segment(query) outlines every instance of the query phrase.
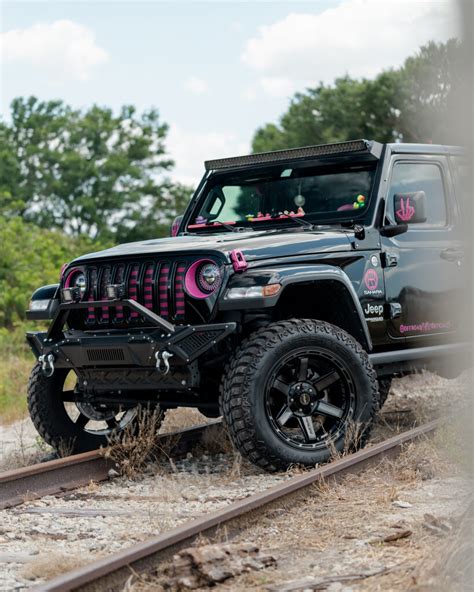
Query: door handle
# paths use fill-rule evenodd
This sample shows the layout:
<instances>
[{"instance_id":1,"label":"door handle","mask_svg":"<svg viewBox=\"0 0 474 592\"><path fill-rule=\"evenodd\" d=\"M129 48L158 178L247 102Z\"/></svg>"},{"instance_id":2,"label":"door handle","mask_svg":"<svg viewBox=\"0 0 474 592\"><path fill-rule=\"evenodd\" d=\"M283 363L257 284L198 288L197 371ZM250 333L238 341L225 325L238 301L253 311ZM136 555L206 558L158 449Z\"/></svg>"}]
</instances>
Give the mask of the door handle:
<instances>
[{"instance_id":1,"label":"door handle","mask_svg":"<svg viewBox=\"0 0 474 592\"><path fill-rule=\"evenodd\" d=\"M386 268L389 267L397 267L399 258L397 254L385 251L381 253L382 267Z\"/></svg>"},{"instance_id":2,"label":"door handle","mask_svg":"<svg viewBox=\"0 0 474 592\"><path fill-rule=\"evenodd\" d=\"M448 248L440 252L441 259L442 258L448 261L458 262L459 261L464 258L464 251L460 249L452 248Z\"/></svg>"}]
</instances>

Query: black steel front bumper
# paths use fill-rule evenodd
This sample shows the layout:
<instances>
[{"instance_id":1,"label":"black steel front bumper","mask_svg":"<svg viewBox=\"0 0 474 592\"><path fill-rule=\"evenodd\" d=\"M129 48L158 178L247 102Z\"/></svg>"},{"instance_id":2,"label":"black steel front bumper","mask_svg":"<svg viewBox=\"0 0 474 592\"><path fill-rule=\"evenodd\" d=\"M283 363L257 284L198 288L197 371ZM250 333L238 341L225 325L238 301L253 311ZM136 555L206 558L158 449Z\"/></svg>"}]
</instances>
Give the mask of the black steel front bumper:
<instances>
[{"instance_id":1,"label":"black steel front bumper","mask_svg":"<svg viewBox=\"0 0 474 592\"><path fill-rule=\"evenodd\" d=\"M127 307L139 313L145 321L143 328L92 330L94 331L64 330L70 312L77 309L104 307L104 301L61 303L47 332L27 332L27 340L37 358L45 360L52 355L54 368L73 368L80 371L113 368L140 368L165 373L167 358L171 367L181 367L189 365L219 342L236 330L236 323L222 323L188 326L174 325L135 301L126 299L107 300L107 307Z\"/></svg>"}]
</instances>

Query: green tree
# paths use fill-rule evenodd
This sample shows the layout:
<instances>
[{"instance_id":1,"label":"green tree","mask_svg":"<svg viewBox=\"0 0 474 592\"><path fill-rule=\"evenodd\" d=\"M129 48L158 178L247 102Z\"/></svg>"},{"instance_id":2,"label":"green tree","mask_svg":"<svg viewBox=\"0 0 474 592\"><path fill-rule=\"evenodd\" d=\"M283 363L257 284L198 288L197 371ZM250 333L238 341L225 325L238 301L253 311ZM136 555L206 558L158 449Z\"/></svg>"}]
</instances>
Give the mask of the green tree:
<instances>
[{"instance_id":1,"label":"green tree","mask_svg":"<svg viewBox=\"0 0 474 592\"><path fill-rule=\"evenodd\" d=\"M86 237L72 238L57 230L52 231L40 228L33 224L26 223L19 217L7 219L0 215L0 244L2 248L2 253L0 259L0 328L12 329L24 320L28 302L33 291L42 285L58 282L61 266L84 253L100 250L109 245L99 243Z\"/></svg>"},{"instance_id":2,"label":"green tree","mask_svg":"<svg viewBox=\"0 0 474 592\"><path fill-rule=\"evenodd\" d=\"M401 113L400 118L399 133L405 142L415 142L454 143L460 136L459 131L451 127L453 120L451 113L455 107L460 93L469 93L468 86L469 82L463 75L462 61L464 54L464 49L461 43L454 38L445 43L437 43L431 42L421 48L417 55L408 58L401 69L401 90L395 98L395 103Z\"/></svg>"},{"instance_id":3,"label":"green tree","mask_svg":"<svg viewBox=\"0 0 474 592\"><path fill-rule=\"evenodd\" d=\"M453 39L444 44L431 43L421 48L416 55L407 59L401 68L384 71L372 80L364 79L358 80L346 77L336 79L333 85L318 85L294 96L286 113L281 116L279 124L269 123L255 132L252 145L254 152L274 150L306 145L344 141L359 138L367 138L385 142L401 140L411 142L450 142L454 136L446 123L449 119L447 114L452 107L455 95L463 89L460 74L461 44Z\"/></svg>"},{"instance_id":4,"label":"green tree","mask_svg":"<svg viewBox=\"0 0 474 592\"><path fill-rule=\"evenodd\" d=\"M161 236L169 236L171 224L175 217L184 213L186 207L193 193L193 189L178 183L168 183L163 185L158 205L156 200L152 199L133 212L117 226L116 233L114 238L118 243L151 239Z\"/></svg>"},{"instance_id":5,"label":"green tree","mask_svg":"<svg viewBox=\"0 0 474 592\"><path fill-rule=\"evenodd\" d=\"M116 116L111 109L96 106L84 111L73 109L60 101L42 102L33 97L15 99L11 106L11 121L0 123L0 155L2 159L2 171L0 175L0 213L9 216L19 215L25 220L46 228L62 228L71 236L87 235L93 238L108 239L132 221L137 228L136 234L140 237L140 226L150 224L143 212L159 211L162 219L167 221L174 211L168 211L171 184L166 175L174 163L166 156L165 141L168 126L161 122L157 111L153 108L138 115L134 107L124 106Z\"/></svg>"}]
</instances>

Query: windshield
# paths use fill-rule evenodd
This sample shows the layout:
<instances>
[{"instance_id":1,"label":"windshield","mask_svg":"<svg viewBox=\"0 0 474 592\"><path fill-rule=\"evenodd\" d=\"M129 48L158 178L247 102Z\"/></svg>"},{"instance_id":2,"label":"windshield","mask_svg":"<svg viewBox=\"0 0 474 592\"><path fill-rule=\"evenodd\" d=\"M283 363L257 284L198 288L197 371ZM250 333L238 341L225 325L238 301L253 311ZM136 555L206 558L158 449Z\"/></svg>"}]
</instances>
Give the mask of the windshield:
<instances>
[{"instance_id":1,"label":"windshield","mask_svg":"<svg viewBox=\"0 0 474 592\"><path fill-rule=\"evenodd\" d=\"M254 171L230 175L218 175L210 185L188 225L188 229L211 228L221 225L256 226L260 223L291 223L290 217L302 218L315 224L336 223L363 217L367 210L375 171L375 167L363 166L327 169L315 168L288 168L280 167L258 174Z\"/></svg>"}]
</instances>

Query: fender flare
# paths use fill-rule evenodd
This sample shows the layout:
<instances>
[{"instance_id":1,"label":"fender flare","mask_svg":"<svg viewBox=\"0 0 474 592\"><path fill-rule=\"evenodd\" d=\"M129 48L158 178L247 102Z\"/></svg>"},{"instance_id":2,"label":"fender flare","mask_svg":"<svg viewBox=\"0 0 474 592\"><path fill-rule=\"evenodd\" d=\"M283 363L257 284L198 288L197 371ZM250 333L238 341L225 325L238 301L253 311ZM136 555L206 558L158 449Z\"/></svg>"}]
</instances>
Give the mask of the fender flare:
<instances>
[{"instance_id":1,"label":"fender flare","mask_svg":"<svg viewBox=\"0 0 474 592\"><path fill-rule=\"evenodd\" d=\"M59 284L51 284L38 288L32 295L29 301L37 301L42 300L49 301L49 304L46 310L37 311L33 310L26 310L26 316L27 320L52 320L54 317L59 306Z\"/></svg>"},{"instance_id":2,"label":"fender flare","mask_svg":"<svg viewBox=\"0 0 474 592\"><path fill-rule=\"evenodd\" d=\"M222 297L219 303L219 310L240 310L275 307L287 287L299 283L313 283L321 281L334 281L339 283L347 290L361 325L367 351L372 351L372 341L367 323L358 297L355 288L347 275L341 268L329 265L318 265L297 264L278 267L262 267L250 268L242 274L234 274L229 281L227 288L259 286L264 286L270 284L280 283L282 288L278 294L272 297L248 298L226 300Z\"/></svg>"},{"instance_id":3,"label":"fender flare","mask_svg":"<svg viewBox=\"0 0 474 592\"><path fill-rule=\"evenodd\" d=\"M55 284L52 284L40 287L31 295L31 300L38 300L55 299L59 298L59 283Z\"/></svg>"}]
</instances>

